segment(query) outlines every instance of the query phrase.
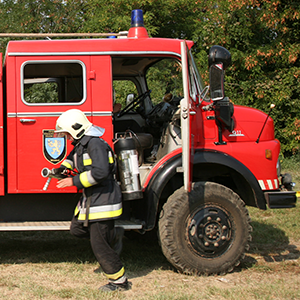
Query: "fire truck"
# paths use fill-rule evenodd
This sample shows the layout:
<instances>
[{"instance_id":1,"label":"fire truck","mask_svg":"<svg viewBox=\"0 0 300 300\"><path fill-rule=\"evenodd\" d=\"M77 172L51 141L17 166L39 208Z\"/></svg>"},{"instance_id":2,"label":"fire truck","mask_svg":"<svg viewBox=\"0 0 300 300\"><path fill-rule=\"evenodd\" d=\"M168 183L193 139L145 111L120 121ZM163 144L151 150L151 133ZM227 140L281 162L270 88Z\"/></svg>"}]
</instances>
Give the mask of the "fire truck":
<instances>
[{"instance_id":1,"label":"fire truck","mask_svg":"<svg viewBox=\"0 0 300 300\"><path fill-rule=\"evenodd\" d=\"M57 190L56 179L48 180L49 170L57 168L73 146L63 138L55 138L54 131L57 118L68 109L74 108L82 110L91 122L106 129L102 138L114 149L117 167L116 179L120 185L123 197L123 215L115 224L124 227L125 232L135 231L146 236L151 230L157 230L159 243L166 258L180 272L191 274L218 274L228 272L238 265L249 245L252 230L247 206L256 207L263 210L270 208L290 208L296 205L296 193L291 189L292 182L285 176L280 176L280 142L275 139L273 121L269 115L258 110L233 104L224 94L224 71L231 63L231 55L225 48L216 45L209 50L208 57L210 82L208 87L204 85L192 54L193 41L187 40L149 37L144 25L142 10L133 10L130 31L99 37L57 39L49 34L47 39L13 40L8 43L1 70L0 141L0 231L51 230L67 230L80 194L74 187ZM119 100L123 103L121 110L114 111Z\"/></svg>"}]
</instances>

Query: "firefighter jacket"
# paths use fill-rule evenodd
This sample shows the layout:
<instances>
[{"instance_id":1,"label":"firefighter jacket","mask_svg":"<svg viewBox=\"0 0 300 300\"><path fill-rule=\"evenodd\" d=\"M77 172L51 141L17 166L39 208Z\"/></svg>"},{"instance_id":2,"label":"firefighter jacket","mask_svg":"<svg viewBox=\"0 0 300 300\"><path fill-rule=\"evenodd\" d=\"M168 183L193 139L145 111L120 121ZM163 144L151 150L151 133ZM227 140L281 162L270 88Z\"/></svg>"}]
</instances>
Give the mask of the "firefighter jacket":
<instances>
[{"instance_id":1,"label":"firefighter jacket","mask_svg":"<svg viewBox=\"0 0 300 300\"><path fill-rule=\"evenodd\" d=\"M75 210L75 215L78 215L78 221L95 221L113 219L120 217L122 213L122 201L120 188L114 177L115 168L113 152L107 143L99 137L84 135L75 146L68 156L63 162L62 165L68 168L77 170L80 173L73 178L73 184L79 189L83 189L83 194Z\"/></svg>"}]
</instances>

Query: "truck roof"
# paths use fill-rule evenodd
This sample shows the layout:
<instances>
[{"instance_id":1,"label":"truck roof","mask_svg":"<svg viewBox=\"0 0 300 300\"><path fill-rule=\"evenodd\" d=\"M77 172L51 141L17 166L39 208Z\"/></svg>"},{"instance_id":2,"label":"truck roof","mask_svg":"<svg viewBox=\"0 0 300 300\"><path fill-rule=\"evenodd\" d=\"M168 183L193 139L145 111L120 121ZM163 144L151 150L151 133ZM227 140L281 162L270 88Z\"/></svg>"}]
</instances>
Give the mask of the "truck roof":
<instances>
[{"instance_id":1,"label":"truck roof","mask_svg":"<svg viewBox=\"0 0 300 300\"><path fill-rule=\"evenodd\" d=\"M180 44L182 40L178 39L158 38L101 38L99 39L66 39L44 40L32 40L10 41L8 44L6 51L6 56L37 56L60 55L128 55L133 54L137 56L139 52L142 54L149 53L149 55L153 55L168 52L176 55L180 55ZM186 41L189 49L194 43L191 41Z\"/></svg>"}]
</instances>

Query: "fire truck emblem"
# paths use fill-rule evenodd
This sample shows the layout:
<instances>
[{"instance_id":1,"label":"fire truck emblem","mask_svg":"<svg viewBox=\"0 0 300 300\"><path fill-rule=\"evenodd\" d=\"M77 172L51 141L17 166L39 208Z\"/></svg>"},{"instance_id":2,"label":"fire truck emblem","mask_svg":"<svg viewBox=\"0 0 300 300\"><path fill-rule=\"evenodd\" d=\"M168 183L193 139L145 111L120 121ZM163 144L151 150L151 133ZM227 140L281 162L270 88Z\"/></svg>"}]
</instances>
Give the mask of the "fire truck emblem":
<instances>
[{"instance_id":1,"label":"fire truck emblem","mask_svg":"<svg viewBox=\"0 0 300 300\"><path fill-rule=\"evenodd\" d=\"M44 156L47 160L53 164L57 164L63 160L66 154L66 138L64 137L54 137L54 130L43 130L43 152Z\"/></svg>"}]
</instances>

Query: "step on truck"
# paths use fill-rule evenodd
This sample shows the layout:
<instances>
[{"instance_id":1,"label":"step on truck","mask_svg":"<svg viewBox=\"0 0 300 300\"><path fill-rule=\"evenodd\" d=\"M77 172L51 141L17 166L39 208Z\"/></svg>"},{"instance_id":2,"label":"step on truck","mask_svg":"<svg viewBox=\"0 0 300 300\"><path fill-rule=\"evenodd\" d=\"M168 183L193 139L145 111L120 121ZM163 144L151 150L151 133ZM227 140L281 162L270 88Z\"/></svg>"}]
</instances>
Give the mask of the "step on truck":
<instances>
[{"instance_id":1,"label":"step on truck","mask_svg":"<svg viewBox=\"0 0 300 300\"><path fill-rule=\"evenodd\" d=\"M256 109L235 105L224 95L224 72L231 62L231 55L225 48L216 45L209 50L208 57L210 80L209 86L204 85L192 54L193 42L188 40L149 37L143 23L142 10L133 10L130 30L112 36L65 39L36 37L30 40L13 40L8 43L1 70L0 141L0 231L37 230L67 230L80 194L74 187L57 190L55 179L49 180L45 171L58 167L72 147L64 138L55 138L54 131L56 120L66 110L73 108L82 110L91 122L106 129L103 138L114 149L117 163L117 178L123 194L123 214L116 224L125 228L126 232L134 231L147 236L149 231L157 230L159 242L166 258L178 271L190 274L217 274L230 271L239 263L248 247L251 239L250 218L246 207L251 206L259 209L295 207L296 196L289 176L281 176L279 163L280 143L275 139L273 121L269 115Z\"/></svg>"}]
</instances>

